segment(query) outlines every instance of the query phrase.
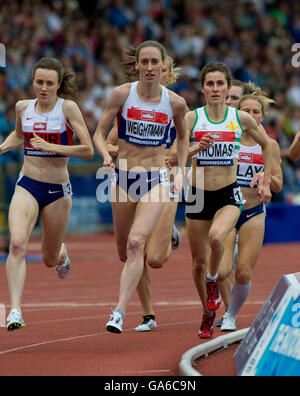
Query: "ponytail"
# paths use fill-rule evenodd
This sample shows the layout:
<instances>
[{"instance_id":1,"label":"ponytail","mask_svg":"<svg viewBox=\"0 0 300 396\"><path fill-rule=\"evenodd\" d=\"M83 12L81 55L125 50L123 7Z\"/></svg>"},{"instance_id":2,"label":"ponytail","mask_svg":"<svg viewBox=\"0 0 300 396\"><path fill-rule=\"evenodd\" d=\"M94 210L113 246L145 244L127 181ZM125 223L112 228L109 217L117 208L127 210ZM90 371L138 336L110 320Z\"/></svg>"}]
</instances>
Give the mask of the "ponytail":
<instances>
[{"instance_id":1,"label":"ponytail","mask_svg":"<svg viewBox=\"0 0 300 396\"><path fill-rule=\"evenodd\" d=\"M57 93L59 97L60 96L64 98L70 97L74 99L74 100L78 100L80 96L77 88L74 84L72 80L74 80L75 76L76 75L72 72L65 71L63 75L62 81L59 89Z\"/></svg>"}]
</instances>

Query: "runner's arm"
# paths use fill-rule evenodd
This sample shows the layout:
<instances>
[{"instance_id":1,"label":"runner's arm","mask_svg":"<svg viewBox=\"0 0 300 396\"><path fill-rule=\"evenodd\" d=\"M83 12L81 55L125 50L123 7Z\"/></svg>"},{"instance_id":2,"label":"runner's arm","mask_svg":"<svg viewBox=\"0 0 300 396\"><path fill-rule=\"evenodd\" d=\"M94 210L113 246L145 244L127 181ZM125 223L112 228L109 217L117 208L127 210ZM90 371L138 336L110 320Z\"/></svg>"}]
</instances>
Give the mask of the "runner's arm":
<instances>
[{"instance_id":1,"label":"runner's arm","mask_svg":"<svg viewBox=\"0 0 300 396\"><path fill-rule=\"evenodd\" d=\"M263 154L264 164L264 177L263 181L259 187L258 185L258 196L260 201L264 203L270 202L272 196L270 188L271 181L272 167L272 161L273 151L271 142L269 138L265 134L261 132L255 120L247 113L243 111L238 111L239 119L245 132L246 132L261 146Z\"/></svg>"},{"instance_id":2,"label":"runner's arm","mask_svg":"<svg viewBox=\"0 0 300 396\"><path fill-rule=\"evenodd\" d=\"M15 130L10 133L10 134L0 146L0 154L4 154L8 152L17 148L23 144L24 140L23 133L22 134L21 114L23 110L24 110L26 105L26 101L18 101L16 104L15 108L16 114L16 126Z\"/></svg>"},{"instance_id":3,"label":"runner's arm","mask_svg":"<svg viewBox=\"0 0 300 396\"><path fill-rule=\"evenodd\" d=\"M119 148L117 144L118 138L118 130L117 123L116 121L113 127L109 133L106 139L106 141L107 149L112 158L113 158L117 157L119 152Z\"/></svg>"},{"instance_id":4,"label":"runner's arm","mask_svg":"<svg viewBox=\"0 0 300 396\"><path fill-rule=\"evenodd\" d=\"M281 165L282 162L280 154L280 150L277 142L273 139L271 139L273 150L272 173L271 178L271 182L270 187L272 192L277 193L278 193L282 190L283 182L283 177ZM264 173L263 172L255 174L251 182L250 186L253 187L258 183L259 186L263 181L264 175Z\"/></svg>"},{"instance_id":5,"label":"runner's arm","mask_svg":"<svg viewBox=\"0 0 300 396\"><path fill-rule=\"evenodd\" d=\"M105 109L99 121L93 140L97 150L103 159L103 165L113 167L113 163L111 155L109 154L105 140L106 133L111 127L120 109L123 105L128 94L128 88L122 86L114 88L109 98Z\"/></svg>"},{"instance_id":6,"label":"runner's arm","mask_svg":"<svg viewBox=\"0 0 300 396\"><path fill-rule=\"evenodd\" d=\"M24 140L23 136L20 137L17 132L16 130L15 130L10 133L10 134L0 146L0 154L4 154L21 146L24 141Z\"/></svg>"}]
</instances>

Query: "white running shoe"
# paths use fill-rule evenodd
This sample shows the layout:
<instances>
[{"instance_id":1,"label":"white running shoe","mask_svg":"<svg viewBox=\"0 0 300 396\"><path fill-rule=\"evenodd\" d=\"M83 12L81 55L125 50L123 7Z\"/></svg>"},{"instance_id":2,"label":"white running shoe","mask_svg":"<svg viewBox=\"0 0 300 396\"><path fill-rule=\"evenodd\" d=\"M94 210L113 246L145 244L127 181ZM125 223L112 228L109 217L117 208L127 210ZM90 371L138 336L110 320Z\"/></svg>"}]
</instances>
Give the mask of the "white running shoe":
<instances>
[{"instance_id":1,"label":"white running shoe","mask_svg":"<svg viewBox=\"0 0 300 396\"><path fill-rule=\"evenodd\" d=\"M236 322L236 317L235 317L231 315L227 312L226 312L223 317L223 322L221 327L221 331L225 332L230 331L234 331L236 330L236 326L237 320Z\"/></svg>"},{"instance_id":2,"label":"white running shoe","mask_svg":"<svg viewBox=\"0 0 300 396\"><path fill-rule=\"evenodd\" d=\"M67 277L71 269L71 263L69 258L67 254L67 249L65 244L63 242L62 246L64 247L66 254L66 258L64 262L64 263L61 264L56 266L56 268L57 274L60 279L63 279Z\"/></svg>"},{"instance_id":3,"label":"white running shoe","mask_svg":"<svg viewBox=\"0 0 300 396\"><path fill-rule=\"evenodd\" d=\"M172 240L172 249L174 250L178 249L181 244L182 238L181 232L177 229L176 225L174 223L173 227Z\"/></svg>"},{"instance_id":4,"label":"white running shoe","mask_svg":"<svg viewBox=\"0 0 300 396\"><path fill-rule=\"evenodd\" d=\"M152 330L153 329L157 328L157 324L155 320L150 318L144 318L143 322L138 326L135 329L136 332L147 332Z\"/></svg>"},{"instance_id":5,"label":"white running shoe","mask_svg":"<svg viewBox=\"0 0 300 396\"><path fill-rule=\"evenodd\" d=\"M107 331L118 334L122 333L123 318L121 314L117 311L115 311L110 315L110 319L106 326Z\"/></svg>"},{"instance_id":6,"label":"white running shoe","mask_svg":"<svg viewBox=\"0 0 300 396\"><path fill-rule=\"evenodd\" d=\"M11 310L7 318L7 322L8 322L6 327L8 331L12 331L25 327L25 324L23 319L21 310L16 309L12 309L14 310Z\"/></svg>"}]
</instances>

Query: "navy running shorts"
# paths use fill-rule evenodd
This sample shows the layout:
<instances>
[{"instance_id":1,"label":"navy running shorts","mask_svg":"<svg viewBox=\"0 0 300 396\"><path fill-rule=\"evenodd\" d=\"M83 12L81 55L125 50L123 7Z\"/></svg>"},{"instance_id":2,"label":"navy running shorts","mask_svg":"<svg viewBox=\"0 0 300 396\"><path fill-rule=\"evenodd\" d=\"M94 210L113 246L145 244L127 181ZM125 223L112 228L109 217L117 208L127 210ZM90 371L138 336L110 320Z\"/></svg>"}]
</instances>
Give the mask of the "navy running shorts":
<instances>
[{"instance_id":1,"label":"navy running shorts","mask_svg":"<svg viewBox=\"0 0 300 396\"><path fill-rule=\"evenodd\" d=\"M35 198L38 203L40 210L46 206L54 202L63 197L67 199L71 198L72 194L72 189L70 181L64 184L56 184L41 182L30 178L26 176L21 173L17 182L17 185L25 189Z\"/></svg>"}]
</instances>

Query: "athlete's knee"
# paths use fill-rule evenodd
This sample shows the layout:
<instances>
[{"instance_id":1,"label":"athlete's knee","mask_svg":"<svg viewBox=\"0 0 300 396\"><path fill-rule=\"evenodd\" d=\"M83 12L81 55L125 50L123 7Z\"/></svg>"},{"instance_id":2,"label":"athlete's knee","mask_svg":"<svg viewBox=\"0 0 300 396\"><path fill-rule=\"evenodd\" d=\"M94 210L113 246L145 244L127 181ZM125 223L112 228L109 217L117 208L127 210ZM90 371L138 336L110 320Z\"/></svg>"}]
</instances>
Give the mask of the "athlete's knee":
<instances>
[{"instance_id":1,"label":"athlete's knee","mask_svg":"<svg viewBox=\"0 0 300 396\"><path fill-rule=\"evenodd\" d=\"M10 248L9 246L10 254L12 254L14 256L19 256L17 257L25 258L27 250L27 243L25 239L21 237L12 237L10 241Z\"/></svg>"},{"instance_id":2,"label":"athlete's knee","mask_svg":"<svg viewBox=\"0 0 300 396\"><path fill-rule=\"evenodd\" d=\"M219 231L214 231L209 234L209 243L212 250L219 250L222 246L223 239L221 233L217 232Z\"/></svg>"},{"instance_id":3,"label":"athlete's knee","mask_svg":"<svg viewBox=\"0 0 300 396\"><path fill-rule=\"evenodd\" d=\"M132 235L130 236L129 236L127 244L127 256L135 256L139 254L143 254L143 252L146 240L141 236L139 235Z\"/></svg>"},{"instance_id":4,"label":"athlete's knee","mask_svg":"<svg viewBox=\"0 0 300 396\"><path fill-rule=\"evenodd\" d=\"M52 254L54 253L43 252L42 256L43 260L43 264L44 263L46 267L51 268L57 265L58 261L58 255Z\"/></svg>"},{"instance_id":5,"label":"athlete's knee","mask_svg":"<svg viewBox=\"0 0 300 396\"><path fill-rule=\"evenodd\" d=\"M240 284L247 284L251 281L252 271L249 269L248 269L244 268L246 269L237 270L236 273L236 281Z\"/></svg>"},{"instance_id":6,"label":"athlete's knee","mask_svg":"<svg viewBox=\"0 0 300 396\"><path fill-rule=\"evenodd\" d=\"M158 256L154 256L150 255L152 256L147 256L147 261L146 261L148 265L152 268L157 269L162 268L162 267L166 261L164 258Z\"/></svg>"}]
</instances>

